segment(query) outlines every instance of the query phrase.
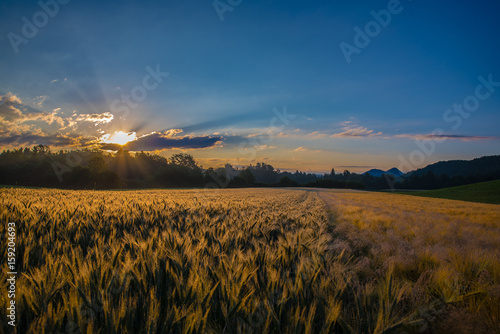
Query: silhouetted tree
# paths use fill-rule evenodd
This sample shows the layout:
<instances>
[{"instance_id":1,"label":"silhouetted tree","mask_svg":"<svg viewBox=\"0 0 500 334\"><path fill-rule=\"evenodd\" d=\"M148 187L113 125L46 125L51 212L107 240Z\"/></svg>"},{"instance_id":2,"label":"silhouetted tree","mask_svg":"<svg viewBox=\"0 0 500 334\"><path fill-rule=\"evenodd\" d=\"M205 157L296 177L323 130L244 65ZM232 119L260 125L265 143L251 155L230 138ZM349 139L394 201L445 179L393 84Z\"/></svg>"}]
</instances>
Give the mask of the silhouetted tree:
<instances>
[{"instance_id":1,"label":"silhouetted tree","mask_svg":"<svg viewBox=\"0 0 500 334\"><path fill-rule=\"evenodd\" d=\"M174 165L188 168L193 169L199 169L199 167L194 159L192 155L188 154L181 153L177 154L173 154L169 160L170 163Z\"/></svg>"},{"instance_id":2,"label":"silhouetted tree","mask_svg":"<svg viewBox=\"0 0 500 334\"><path fill-rule=\"evenodd\" d=\"M295 181L292 180L288 177L287 176L283 176L280 180L276 185L279 187L296 187L300 185Z\"/></svg>"},{"instance_id":3,"label":"silhouetted tree","mask_svg":"<svg viewBox=\"0 0 500 334\"><path fill-rule=\"evenodd\" d=\"M106 162L102 156L96 156L92 158L91 158L88 163L88 166L91 172L98 173L105 171L107 168Z\"/></svg>"},{"instance_id":4,"label":"silhouetted tree","mask_svg":"<svg viewBox=\"0 0 500 334\"><path fill-rule=\"evenodd\" d=\"M245 182L248 184L251 184L255 182L255 178L250 168L250 167L240 172L239 177L240 178Z\"/></svg>"}]
</instances>

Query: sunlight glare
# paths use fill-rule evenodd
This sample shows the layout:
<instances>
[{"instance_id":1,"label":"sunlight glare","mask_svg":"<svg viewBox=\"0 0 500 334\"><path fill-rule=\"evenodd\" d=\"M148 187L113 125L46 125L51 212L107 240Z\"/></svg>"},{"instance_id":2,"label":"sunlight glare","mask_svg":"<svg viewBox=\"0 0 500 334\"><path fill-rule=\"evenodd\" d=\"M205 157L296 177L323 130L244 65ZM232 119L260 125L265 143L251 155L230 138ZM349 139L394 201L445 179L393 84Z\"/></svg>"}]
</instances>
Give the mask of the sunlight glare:
<instances>
[{"instance_id":1,"label":"sunlight glare","mask_svg":"<svg viewBox=\"0 0 500 334\"><path fill-rule=\"evenodd\" d=\"M102 136L101 141L104 143L110 143L114 144L123 145L122 146L128 143L137 139L136 133L134 132L126 133L128 132L119 131L115 131L115 133L111 135L112 134L106 134Z\"/></svg>"}]
</instances>

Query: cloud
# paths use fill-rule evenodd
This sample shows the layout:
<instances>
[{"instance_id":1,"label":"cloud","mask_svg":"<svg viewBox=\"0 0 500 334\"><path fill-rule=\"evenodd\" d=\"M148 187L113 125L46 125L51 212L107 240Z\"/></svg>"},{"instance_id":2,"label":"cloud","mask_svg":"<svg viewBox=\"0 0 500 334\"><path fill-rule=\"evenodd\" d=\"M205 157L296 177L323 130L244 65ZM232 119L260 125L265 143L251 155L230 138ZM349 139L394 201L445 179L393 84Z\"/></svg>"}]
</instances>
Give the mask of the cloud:
<instances>
[{"instance_id":1,"label":"cloud","mask_svg":"<svg viewBox=\"0 0 500 334\"><path fill-rule=\"evenodd\" d=\"M106 113L96 114L81 114L77 116L76 121L79 122L92 122L96 126L100 124L105 124L109 123L114 119L114 115L109 112L104 112Z\"/></svg>"},{"instance_id":2,"label":"cloud","mask_svg":"<svg viewBox=\"0 0 500 334\"><path fill-rule=\"evenodd\" d=\"M9 92L5 95L4 96L0 96L0 104L7 103L17 104L21 104L22 102L18 97Z\"/></svg>"},{"instance_id":3,"label":"cloud","mask_svg":"<svg viewBox=\"0 0 500 334\"><path fill-rule=\"evenodd\" d=\"M500 139L500 137L496 136L486 136L466 135L462 135L440 134L402 134L393 136L396 138L407 138L415 140L430 140L443 141L448 139L453 140L470 141L487 140L491 140Z\"/></svg>"},{"instance_id":4,"label":"cloud","mask_svg":"<svg viewBox=\"0 0 500 334\"><path fill-rule=\"evenodd\" d=\"M253 147L257 150L261 150L274 149L278 148L275 146L273 146L265 144L264 145L260 145Z\"/></svg>"},{"instance_id":5,"label":"cloud","mask_svg":"<svg viewBox=\"0 0 500 334\"><path fill-rule=\"evenodd\" d=\"M168 138L174 137L179 134L184 132L183 131L182 129L169 129L171 130L167 130L163 131L162 136Z\"/></svg>"},{"instance_id":6,"label":"cloud","mask_svg":"<svg viewBox=\"0 0 500 334\"><path fill-rule=\"evenodd\" d=\"M8 93L0 97L0 145L19 146L26 145L39 144L60 147L86 147L90 141L97 141L97 136L82 137L82 134L61 135L66 129L70 128L74 129L78 122L91 122L96 124L94 125L108 123L114 118L112 114L108 113L87 115L88 114L78 115L74 114L68 117L60 117L61 108L55 108L51 112L47 112L37 109L25 104L21 99L12 93ZM33 100L42 102L46 97L39 98ZM79 140L83 138L87 138L84 140Z\"/></svg>"},{"instance_id":7,"label":"cloud","mask_svg":"<svg viewBox=\"0 0 500 334\"><path fill-rule=\"evenodd\" d=\"M36 133L26 132L15 134L10 133L4 134L5 133L0 134L0 145L5 146L9 145L17 147L37 145L42 145L59 148L70 147L78 147L82 148L92 146L96 144L96 139L91 137L85 137L74 134L70 135L58 134L46 134L40 131Z\"/></svg>"},{"instance_id":8,"label":"cloud","mask_svg":"<svg viewBox=\"0 0 500 334\"><path fill-rule=\"evenodd\" d=\"M100 147L105 150L111 150L115 151L122 147L126 150L133 151L155 151L167 149L200 149L213 147L223 139L219 137L202 136L198 137L189 136L181 137L168 137L169 134L153 133L148 135L141 137L134 141L130 142L123 146L115 144L101 144Z\"/></svg>"},{"instance_id":9,"label":"cloud","mask_svg":"<svg viewBox=\"0 0 500 334\"><path fill-rule=\"evenodd\" d=\"M344 132L334 134L329 137L335 138L350 137L371 137L378 136L382 135L382 132L380 132L374 133L374 130L370 130L365 127L364 127L358 126L360 127L355 127L353 128L349 127L345 127L343 128Z\"/></svg>"},{"instance_id":10,"label":"cloud","mask_svg":"<svg viewBox=\"0 0 500 334\"><path fill-rule=\"evenodd\" d=\"M33 104L34 104L39 107L43 107L43 103L48 99L48 96L39 96L34 99L33 100Z\"/></svg>"},{"instance_id":11,"label":"cloud","mask_svg":"<svg viewBox=\"0 0 500 334\"><path fill-rule=\"evenodd\" d=\"M95 135L90 134L84 135L72 132L62 134L65 129L71 128L73 131L83 123L89 123L95 126L111 123L114 119L114 115L109 112L88 114L79 114L74 113L68 117L61 117L56 115L62 111L58 107L49 112L44 112L24 104L22 100L10 93L0 97L0 146L11 146L18 147L34 145L46 145L61 148L70 148L101 147L112 150L116 150L121 146L110 143L103 143L101 139L105 131L96 127L92 127L95 131ZM183 133L183 129L170 129L159 133L155 132L143 136L126 144L124 148L131 151L154 151L166 149L200 149L213 147L221 142L222 136L192 136L179 136ZM43 121L46 125L38 123Z\"/></svg>"},{"instance_id":12,"label":"cloud","mask_svg":"<svg viewBox=\"0 0 500 334\"><path fill-rule=\"evenodd\" d=\"M45 122L50 125L51 124L56 123L63 127L64 125L64 120L60 117L56 115L60 108L54 109L53 113L47 113L24 105L21 99L11 93L9 93L3 96L0 96L0 129L5 130L9 129L13 130L21 128L21 124L30 121L40 121Z\"/></svg>"},{"instance_id":13,"label":"cloud","mask_svg":"<svg viewBox=\"0 0 500 334\"><path fill-rule=\"evenodd\" d=\"M4 121L11 122L18 120L22 117L22 112L19 108L19 106L22 103L20 99L14 95L7 93L9 94L0 97L0 121Z\"/></svg>"},{"instance_id":14,"label":"cloud","mask_svg":"<svg viewBox=\"0 0 500 334\"><path fill-rule=\"evenodd\" d=\"M315 131L311 133L308 133L306 136L313 138L320 139L318 138L323 138L327 136L327 134L319 132L320 131Z\"/></svg>"},{"instance_id":15,"label":"cloud","mask_svg":"<svg viewBox=\"0 0 500 334\"><path fill-rule=\"evenodd\" d=\"M416 140L430 140L443 141L448 139L453 140L469 141L484 140L500 139L500 137L490 136L461 135L445 134L441 133L425 134L407 134L389 135L385 135L381 132L376 132L365 127L359 125L352 121L341 122L343 131L332 135L329 137L336 138L343 138L379 137L387 139L396 138L406 138ZM316 135L313 133L309 135Z\"/></svg>"},{"instance_id":16,"label":"cloud","mask_svg":"<svg viewBox=\"0 0 500 334\"><path fill-rule=\"evenodd\" d=\"M297 152L302 152L319 153L323 151L321 150L312 150L308 148L304 147L299 147L295 149L292 151Z\"/></svg>"}]
</instances>

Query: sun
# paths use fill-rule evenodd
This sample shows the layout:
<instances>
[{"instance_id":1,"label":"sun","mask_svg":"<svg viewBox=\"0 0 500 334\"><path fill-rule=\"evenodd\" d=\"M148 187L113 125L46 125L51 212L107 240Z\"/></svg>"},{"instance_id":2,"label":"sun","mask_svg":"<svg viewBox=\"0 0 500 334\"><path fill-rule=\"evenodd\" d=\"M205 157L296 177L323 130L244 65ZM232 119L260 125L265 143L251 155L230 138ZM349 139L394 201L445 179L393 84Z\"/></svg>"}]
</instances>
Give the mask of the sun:
<instances>
[{"instance_id":1,"label":"sun","mask_svg":"<svg viewBox=\"0 0 500 334\"><path fill-rule=\"evenodd\" d=\"M106 143L117 144L122 146L128 143L137 139L136 133L134 132L126 133L128 132L119 131L115 131L115 133L113 134L106 134L101 137L101 142Z\"/></svg>"}]
</instances>

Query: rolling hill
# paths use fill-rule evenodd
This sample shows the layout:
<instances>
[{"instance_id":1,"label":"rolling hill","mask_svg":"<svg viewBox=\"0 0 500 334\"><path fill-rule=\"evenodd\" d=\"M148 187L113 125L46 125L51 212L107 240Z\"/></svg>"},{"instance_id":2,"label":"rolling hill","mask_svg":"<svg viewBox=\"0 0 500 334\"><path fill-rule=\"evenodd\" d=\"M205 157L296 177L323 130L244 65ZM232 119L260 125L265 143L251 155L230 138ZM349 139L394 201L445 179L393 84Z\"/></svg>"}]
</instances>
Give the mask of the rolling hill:
<instances>
[{"instance_id":1,"label":"rolling hill","mask_svg":"<svg viewBox=\"0 0 500 334\"><path fill-rule=\"evenodd\" d=\"M408 192L404 192L404 194L416 196L449 199L483 203L500 204L500 180L477 183L468 185L442 189L426 191Z\"/></svg>"},{"instance_id":2,"label":"rolling hill","mask_svg":"<svg viewBox=\"0 0 500 334\"><path fill-rule=\"evenodd\" d=\"M474 159L469 161L465 160L458 160L442 161L429 165L425 167L406 174L408 176L421 176L431 172L436 176L445 175L449 177L459 176L466 177L473 175L484 175L500 177L500 155L494 156L487 156Z\"/></svg>"}]
</instances>

